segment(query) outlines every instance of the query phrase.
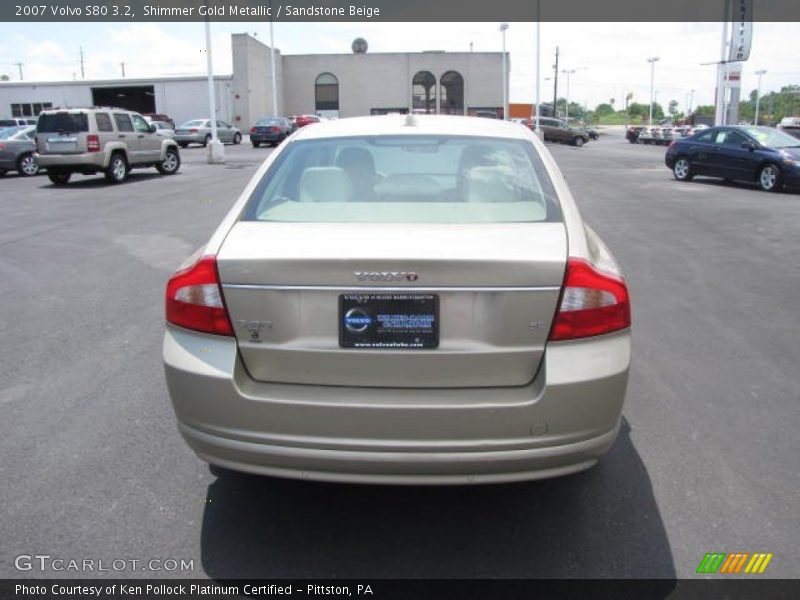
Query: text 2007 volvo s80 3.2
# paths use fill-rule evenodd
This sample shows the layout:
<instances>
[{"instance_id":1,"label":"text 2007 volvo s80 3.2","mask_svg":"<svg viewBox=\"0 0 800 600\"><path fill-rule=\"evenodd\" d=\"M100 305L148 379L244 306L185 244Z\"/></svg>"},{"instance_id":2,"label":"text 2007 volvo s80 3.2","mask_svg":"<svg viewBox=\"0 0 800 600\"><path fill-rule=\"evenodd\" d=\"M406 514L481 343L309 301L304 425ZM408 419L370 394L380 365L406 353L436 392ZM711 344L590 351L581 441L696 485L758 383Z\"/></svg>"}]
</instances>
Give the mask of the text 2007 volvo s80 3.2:
<instances>
[{"instance_id":1,"label":"text 2007 volvo s80 3.2","mask_svg":"<svg viewBox=\"0 0 800 600\"><path fill-rule=\"evenodd\" d=\"M495 483L567 475L593 466L613 444L619 428L630 363L630 303L627 287L613 256L595 232L584 224L556 163L534 133L514 123L465 117L392 115L327 121L297 131L269 156L211 238L169 280L166 292L166 331L163 348L166 379L181 434L199 457L223 468L273 476L345 482L416 484Z\"/></svg>"}]
</instances>

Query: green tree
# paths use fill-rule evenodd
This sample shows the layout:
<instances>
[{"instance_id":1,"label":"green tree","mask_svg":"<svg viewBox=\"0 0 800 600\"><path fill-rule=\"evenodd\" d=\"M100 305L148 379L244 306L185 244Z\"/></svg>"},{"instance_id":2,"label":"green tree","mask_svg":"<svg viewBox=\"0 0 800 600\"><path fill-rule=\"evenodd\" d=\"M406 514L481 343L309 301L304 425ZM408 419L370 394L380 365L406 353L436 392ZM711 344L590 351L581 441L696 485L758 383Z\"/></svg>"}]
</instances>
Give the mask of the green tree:
<instances>
[{"instance_id":1,"label":"green tree","mask_svg":"<svg viewBox=\"0 0 800 600\"><path fill-rule=\"evenodd\" d=\"M605 116L611 114L615 112L613 106L607 103L600 103L595 109L595 113L599 116Z\"/></svg>"}]
</instances>

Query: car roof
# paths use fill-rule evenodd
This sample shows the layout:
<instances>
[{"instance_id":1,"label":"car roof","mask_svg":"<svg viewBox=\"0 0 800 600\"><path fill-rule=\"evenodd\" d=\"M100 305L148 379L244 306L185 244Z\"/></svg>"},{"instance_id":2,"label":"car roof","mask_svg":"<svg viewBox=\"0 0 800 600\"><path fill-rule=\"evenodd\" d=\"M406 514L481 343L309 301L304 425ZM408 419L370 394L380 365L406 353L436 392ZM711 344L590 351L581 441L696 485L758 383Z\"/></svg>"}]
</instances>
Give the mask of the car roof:
<instances>
[{"instance_id":1,"label":"car roof","mask_svg":"<svg viewBox=\"0 0 800 600\"><path fill-rule=\"evenodd\" d=\"M483 119L474 117L441 115L384 115L376 116L347 118L320 122L311 127L302 128L295 135L294 140L316 139L357 136L395 135L431 135L495 137L521 139L529 139L525 129L510 121Z\"/></svg>"}]
</instances>

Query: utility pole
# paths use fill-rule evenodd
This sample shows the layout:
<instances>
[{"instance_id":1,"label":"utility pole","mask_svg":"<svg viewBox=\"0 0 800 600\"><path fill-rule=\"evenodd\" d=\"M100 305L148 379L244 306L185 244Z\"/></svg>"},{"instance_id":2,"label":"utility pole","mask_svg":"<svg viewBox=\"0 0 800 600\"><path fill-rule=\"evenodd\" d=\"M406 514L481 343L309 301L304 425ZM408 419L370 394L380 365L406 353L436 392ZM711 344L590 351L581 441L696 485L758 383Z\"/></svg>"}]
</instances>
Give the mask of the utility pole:
<instances>
[{"instance_id":1,"label":"utility pole","mask_svg":"<svg viewBox=\"0 0 800 600\"><path fill-rule=\"evenodd\" d=\"M693 95L695 91L694 89L691 89L690 92L688 109L687 113L687 117L691 111L693 103Z\"/></svg>"},{"instance_id":2,"label":"utility pole","mask_svg":"<svg viewBox=\"0 0 800 600\"><path fill-rule=\"evenodd\" d=\"M125 64L124 62L120 62L122 77L123 78L125 78Z\"/></svg>"},{"instance_id":3,"label":"utility pole","mask_svg":"<svg viewBox=\"0 0 800 600\"><path fill-rule=\"evenodd\" d=\"M553 113L553 117L557 117L557 100L558 78L558 73L559 51L559 47L557 46L555 55L555 63L553 67L555 75L554 76L554 90Z\"/></svg>"},{"instance_id":4,"label":"utility pole","mask_svg":"<svg viewBox=\"0 0 800 600\"><path fill-rule=\"evenodd\" d=\"M540 127L540 84L541 86L540 72L540 0L537 0L536 31L536 70L535 111L534 115L535 119L534 126L534 132L541 138L542 135Z\"/></svg>"},{"instance_id":5,"label":"utility pole","mask_svg":"<svg viewBox=\"0 0 800 600\"><path fill-rule=\"evenodd\" d=\"M82 47L79 47L80 59L80 64L81 78L83 79L85 78L84 63L84 56Z\"/></svg>"},{"instance_id":6,"label":"utility pole","mask_svg":"<svg viewBox=\"0 0 800 600\"><path fill-rule=\"evenodd\" d=\"M650 93L650 100L649 121L648 126L652 128L653 120L654 98L655 97L654 86L654 68L655 62L659 61L659 57L651 57L647 59L647 62L650 63L651 70Z\"/></svg>"},{"instance_id":7,"label":"utility pole","mask_svg":"<svg viewBox=\"0 0 800 600\"><path fill-rule=\"evenodd\" d=\"M17 62L13 64L17 66L18 66L19 72L20 80L24 80L22 67L24 66L24 63L20 62Z\"/></svg>"}]
</instances>

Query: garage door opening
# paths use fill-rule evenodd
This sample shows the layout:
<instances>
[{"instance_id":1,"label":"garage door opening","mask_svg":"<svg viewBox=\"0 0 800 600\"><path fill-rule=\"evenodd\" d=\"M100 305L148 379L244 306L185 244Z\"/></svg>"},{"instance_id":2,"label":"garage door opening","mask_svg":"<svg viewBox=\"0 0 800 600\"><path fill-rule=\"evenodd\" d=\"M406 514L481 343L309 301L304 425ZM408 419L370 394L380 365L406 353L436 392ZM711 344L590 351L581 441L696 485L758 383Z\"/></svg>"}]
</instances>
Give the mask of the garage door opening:
<instances>
[{"instance_id":1,"label":"garage door opening","mask_svg":"<svg viewBox=\"0 0 800 600\"><path fill-rule=\"evenodd\" d=\"M91 88L93 103L96 106L105 106L116 107L134 111L141 113L156 113L154 86L117 86L113 87Z\"/></svg>"}]
</instances>

